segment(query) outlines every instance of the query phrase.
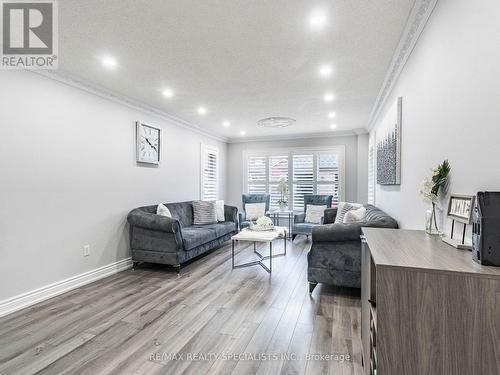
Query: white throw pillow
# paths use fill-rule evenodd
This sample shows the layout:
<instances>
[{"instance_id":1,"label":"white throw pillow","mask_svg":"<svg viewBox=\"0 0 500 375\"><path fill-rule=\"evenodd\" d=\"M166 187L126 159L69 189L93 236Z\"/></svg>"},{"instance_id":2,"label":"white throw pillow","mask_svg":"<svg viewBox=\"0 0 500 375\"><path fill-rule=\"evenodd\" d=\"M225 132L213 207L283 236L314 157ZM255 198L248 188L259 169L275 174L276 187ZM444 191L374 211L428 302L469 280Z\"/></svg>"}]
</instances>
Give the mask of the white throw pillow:
<instances>
[{"instance_id":1,"label":"white throw pillow","mask_svg":"<svg viewBox=\"0 0 500 375\"><path fill-rule=\"evenodd\" d=\"M352 209L348 211L345 215L343 223L352 223L361 222L365 221L366 209L365 207L361 207L357 209Z\"/></svg>"},{"instance_id":2,"label":"white throw pillow","mask_svg":"<svg viewBox=\"0 0 500 375\"><path fill-rule=\"evenodd\" d=\"M171 218L172 217L171 213L168 208L163 204L159 204L157 208L157 215L164 216Z\"/></svg>"},{"instance_id":3,"label":"white throw pillow","mask_svg":"<svg viewBox=\"0 0 500 375\"><path fill-rule=\"evenodd\" d=\"M362 205L362 204L346 202L340 202L337 208L337 213L335 221L335 223L343 223L344 221L345 214L349 211L353 209L357 209L363 206Z\"/></svg>"},{"instance_id":4,"label":"white throw pillow","mask_svg":"<svg viewBox=\"0 0 500 375\"><path fill-rule=\"evenodd\" d=\"M305 221L307 223L317 224L321 224L321 218L323 217L324 213L324 212L327 207L326 205L313 205L309 204L307 205Z\"/></svg>"},{"instance_id":5,"label":"white throw pillow","mask_svg":"<svg viewBox=\"0 0 500 375\"><path fill-rule=\"evenodd\" d=\"M245 206L246 220L255 220L263 216L265 216L265 210L266 204L264 203L246 203Z\"/></svg>"},{"instance_id":6,"label":"white throw pillow","mask_svg":"<svg viewBox=\"0 0 500 375\"><path fill-rule=\"evenodd\" d=\"M217 200L216 203L216 207L217 221L219 222L223 222L225 221L224 206L224 200Z\"/></svg>"}]
</instances>

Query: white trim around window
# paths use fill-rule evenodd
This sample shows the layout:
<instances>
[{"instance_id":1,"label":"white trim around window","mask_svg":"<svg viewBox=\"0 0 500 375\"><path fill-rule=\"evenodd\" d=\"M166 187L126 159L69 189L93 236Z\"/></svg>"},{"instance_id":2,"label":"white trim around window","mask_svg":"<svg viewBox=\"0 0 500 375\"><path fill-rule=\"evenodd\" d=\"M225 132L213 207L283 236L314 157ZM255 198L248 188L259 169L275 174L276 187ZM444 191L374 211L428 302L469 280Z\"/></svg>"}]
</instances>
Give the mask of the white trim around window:
<instances>
[{"instance_id":1,"label":"white trim around window","mask_svg":"<svg viewBox=\"0 0 500 375\"><path fill-rule=\"evenodd\" d=\"M288 198L289 206L298 211L303 210L303 194L334 194L334 204L345 200L345 146L338 145L329 147L316 147L282 148L259 150L249 150L243 151L243 188L246 193L263 193L271 195L271 209L277 208L276 203L279 196L275 188L280 177L286 177L289 191Z\"/></svg>"},{"instance_id":2,"label":"white trim around window","mask_svg":"<svg viewBox=\"0 0 500 375\"><path fill-rule=\"evenodd\" d=\"M219 173L219 151L217 147L205 144L201 144L200 177L200 200L217 200L219 197L219 180L220 182Z\"/></svg>"}]
</instances>

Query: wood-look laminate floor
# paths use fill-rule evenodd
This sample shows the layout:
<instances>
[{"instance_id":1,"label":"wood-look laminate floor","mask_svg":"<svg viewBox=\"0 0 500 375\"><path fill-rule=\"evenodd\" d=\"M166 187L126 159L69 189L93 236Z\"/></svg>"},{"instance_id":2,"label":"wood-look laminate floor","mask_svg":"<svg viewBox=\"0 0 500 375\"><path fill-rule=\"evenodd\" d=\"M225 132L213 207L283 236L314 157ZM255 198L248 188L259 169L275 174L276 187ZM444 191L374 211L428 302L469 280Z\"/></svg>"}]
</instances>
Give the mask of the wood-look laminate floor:
<instances>
[{"instance_id":1,"label":"wood-look laminate floor","mask_svg":"<svg viewBox=\"0 0 500 375\"><path fill-rule=\"evenodd\" d=\"M231 248L227 245L188 265L179 276L169 267L146 265L114 275L0 319L0 374L221 374L361 374L360 301L358 293L353 290L318 285L313 294L309 295L306 277L307 261L306 257L310 244L304 237L297 237L292 246L288 241L288 256L274 259L272 277L259 266L231 270ZM241 243L237 247L236 263L247 261L254 256L252 245ZM349 360L318 356L337 353L350 356ZM284 241L276 241L272 249L280 252ZM267 253L267 246L261 245L258 250Z\"/></svg>"}]
</instances>

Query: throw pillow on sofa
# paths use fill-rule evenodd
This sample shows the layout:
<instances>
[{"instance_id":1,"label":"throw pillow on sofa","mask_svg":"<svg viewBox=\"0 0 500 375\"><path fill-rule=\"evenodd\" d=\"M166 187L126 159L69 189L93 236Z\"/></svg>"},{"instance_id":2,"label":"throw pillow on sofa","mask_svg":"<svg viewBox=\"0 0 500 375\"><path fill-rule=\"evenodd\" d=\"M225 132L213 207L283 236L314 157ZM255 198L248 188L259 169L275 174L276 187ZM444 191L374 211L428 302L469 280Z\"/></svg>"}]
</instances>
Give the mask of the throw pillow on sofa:
<instances>
[{"instance_id":1,"label":"throw pillow on sofa","mask_svg":"<svg viewBox=\"0 0 500 375\"><path fill-rule=\"evenodd\" d=\"M361 204L346 202L340 202L337 208L337 213L335 221L335 223L343 223L344 221L345 214L349 211L353 209L357 209L363 206Z\"/></svg>"},{"instance_id":2,"label":"throw pillow on sofa","mask_svg":"<svg viewBox=\"0 0 500 375\"><path fill-rule=\"evenodd\" d=\"M159 204L157 208L157 215L163 216L167 217L172 218L172 216L170 210L163 204Z\"/></svg>"},{"instance_id":3,"label":"throw pillow on sofa","mask_svg":"<svg viewBox=\"0 0 500 375\"><path fill-rule=\"evenodd\" d=\"M208 224L212 224L217 223L216 204L214 201L192 201L193 213L193 224L197 225Z\"/></svg>"},{"instance_id":4,"label":"throw pillow on sofa","mask_svg":"<svg viewBox=\"0 0 500 375\"><path fill-rule=\"evenodd\" d=\"M314 205L308 204L307 206L305 220L303 220L307 223L317 224L321 224L321 218L323 217L324 213L324 212L327 207L326 205Z\"/></svg>"},{"instance_id":5,"label":"throw pillow on sofa","mask_svg":"<svg viewBox=\"0 0 500 375\"><path fill-rule=\"evenodd\" d=\"M215 200L216 206L216 211L217 221L219 222L223 222L225 221L224 204L224 200L217 200L216 202Z\"/></svg>"},{"instance_id":6,"label":"throw pillow on sofa","mask_svg":"<svg viewBox=\"0 0 500 375\"><path fill-rule=\"evenodd\" d=\"M266 204L264 203L246 203L245 206L246 219L249 220L256 220L261 217L265 216L265 212Z\"/></svg>"},{"instance_id":7,"label":"throw pillow on sofa","mask_svg":"<svg viewBox=\"0 0 500 375\"><path fill-rule=\"evenodd\" d=\"M352 209L347 212L344 217L343 223L354 223L361 222L365 221L366 212L366 208L365 207L361 207L357 209Z\"/></svg>"}]
</instances>

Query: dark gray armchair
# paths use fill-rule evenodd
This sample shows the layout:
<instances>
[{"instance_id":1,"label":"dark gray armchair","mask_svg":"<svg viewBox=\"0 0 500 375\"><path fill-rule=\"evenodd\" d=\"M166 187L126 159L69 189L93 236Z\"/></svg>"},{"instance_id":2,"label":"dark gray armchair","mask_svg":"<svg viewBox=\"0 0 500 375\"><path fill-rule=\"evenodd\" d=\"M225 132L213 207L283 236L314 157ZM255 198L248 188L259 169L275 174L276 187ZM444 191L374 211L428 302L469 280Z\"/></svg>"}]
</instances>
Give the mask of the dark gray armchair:
<instances>
[{"instance_id":1,"label":"dark gray armchair","mask_svg":"<svg viewBox=\"0 0 500 375\"><path fill-rule=\"evenodd\" d=\"M364 221L353 223L335 223L337 208L325 210L324 225L316 226L312 232L312 245L308 255L308 275L310 293L318 283L322 283L347 287L360 288L361 282L361 242L360 237L362 227L393 228L398 228L397 222L383 211L371 205L365 205L366 213Z\"/></svg>"},{"instance_id":2,"label":"dark gray armchair","mask_svg":"<svg viewBox=\"0 0 500 375\"><path fill-rule=\"evenodd\" d=\"M247 220L245 206L249 203L265 203L265 214L267 215L270 208L270 195L266 194L242 194L243 212L239 212L239 222L240 230L244 228L249 226L251 222Z\"/></svg>"},{"instance_id":3,"label":"dark gray armchair","mask_svg":"<svg viewBox=\"0 0 500 375\"><path fill-rule=\"evenodd\" d=\"M312 234L312 230L314 226L321 225L324 219L323 217L320 224L306 223L305 218L308 204L315 205L323 205L330 209L332 203L333 195L304 195L304 212L299 214L294 215L294 222L292 230L293 240L298 235L302 234L308 236Z\"/></svg>"}]
</instances>

